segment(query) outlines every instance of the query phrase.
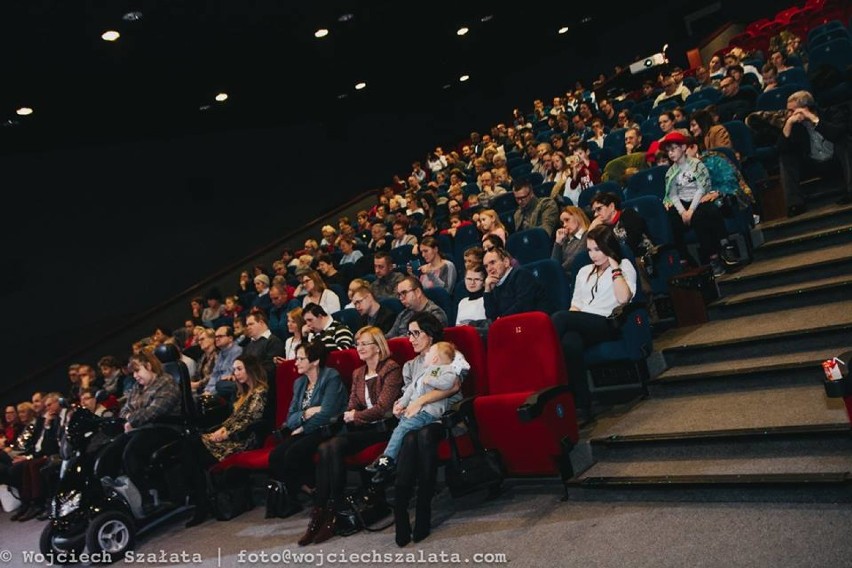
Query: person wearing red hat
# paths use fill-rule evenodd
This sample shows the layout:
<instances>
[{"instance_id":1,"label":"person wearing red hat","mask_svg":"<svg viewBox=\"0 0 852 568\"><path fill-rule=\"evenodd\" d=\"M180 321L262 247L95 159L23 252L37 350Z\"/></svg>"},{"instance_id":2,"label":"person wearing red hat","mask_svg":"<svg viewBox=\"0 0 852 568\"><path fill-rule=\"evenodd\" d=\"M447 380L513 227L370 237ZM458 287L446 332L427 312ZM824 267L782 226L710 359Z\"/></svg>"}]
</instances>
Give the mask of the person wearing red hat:
<instances>
[{"instance_id":1,"label":"person wearing red hat","mask_svg":"<svg viewBox=\"0 0 852 568\"><path fill-rule=\"evenodd\" d=\"M699 159L688 156L686 150L692 139L679 132L670 132L660 142L659 148L668 154L671 165L666 174L666 189L664 204L668 210L675 243L680 253L682 261L690 259L683 237L690 227L694 229L699 241L699 252L701 264L710 263L715 276L720 276L726 272L725 264L736 264L733 246L728 241L723 217L718 207L711 202L702 202L702 197L711 191L710 174L706 167Z\"/></svg>"}]
</instances>

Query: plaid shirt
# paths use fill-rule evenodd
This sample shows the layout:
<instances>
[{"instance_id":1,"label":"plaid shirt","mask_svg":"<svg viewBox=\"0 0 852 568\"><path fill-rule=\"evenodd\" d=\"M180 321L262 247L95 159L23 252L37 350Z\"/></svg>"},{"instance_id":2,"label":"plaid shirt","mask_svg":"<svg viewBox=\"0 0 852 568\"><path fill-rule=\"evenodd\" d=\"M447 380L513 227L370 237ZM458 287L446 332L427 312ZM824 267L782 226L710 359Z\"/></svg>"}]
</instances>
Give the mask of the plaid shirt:
<instances>
[{"instance_id":1,"label":"plaid shirt","mask_svg":"<svg viewBox=\"0 0 852 568\"><path fill-rule=\"evenodd\" d=\"M160 375L144 388L138 384L132 389L125 404L121 409L120 416L126 419L135 428L155 421L165 416L178 416L180 411L180 392L174 379L169 375Z\"/></svg>"}]
</instances>

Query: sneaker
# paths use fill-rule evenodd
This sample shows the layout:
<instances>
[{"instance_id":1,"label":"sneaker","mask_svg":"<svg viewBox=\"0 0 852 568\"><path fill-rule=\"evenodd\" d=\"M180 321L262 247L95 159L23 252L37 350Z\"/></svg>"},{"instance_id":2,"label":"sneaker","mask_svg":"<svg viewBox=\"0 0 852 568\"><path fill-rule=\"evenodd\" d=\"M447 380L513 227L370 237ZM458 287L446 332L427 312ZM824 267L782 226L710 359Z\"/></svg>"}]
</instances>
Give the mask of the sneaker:
<instances>
[{"instance_id":1,"label":"sneaker","mask_svg":"<svg viewBox=\"0 0 852 568\"><path fill-rule=\"evenodd\" d=\"M714 255L710 260L710 264L714 277L719 277L725 274L726 270L724 265L718 255Z\"/></svg>"},{"instance_id":2,"label":"sneaker","mask_svg":"<svg viewBox=\"0 0 852 568\"><path fill-rule=\"evenodd\" d=\"M735 266L739 264L738 252L736 248L733 244L727 243L723 248L720 256L725 265L730 266Z\"/></svg>"}]
</instances>

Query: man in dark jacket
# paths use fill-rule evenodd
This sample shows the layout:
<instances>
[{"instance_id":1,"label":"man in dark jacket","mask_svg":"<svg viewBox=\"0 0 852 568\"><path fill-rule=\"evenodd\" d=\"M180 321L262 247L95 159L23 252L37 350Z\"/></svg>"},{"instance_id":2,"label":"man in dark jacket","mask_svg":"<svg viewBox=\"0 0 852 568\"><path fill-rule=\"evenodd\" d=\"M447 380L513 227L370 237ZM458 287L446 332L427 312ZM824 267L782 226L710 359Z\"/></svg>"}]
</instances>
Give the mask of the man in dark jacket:
<instances>
[{"instance_id":1,"label":"man in dark jacket","mask_svg":"<svg viewBox=\"0 0 852 568\"><path fill-rule=\"evenodd\" d=\"M492 321L500 317L530 311L540 311L550 314L554 309L543 286L532 274L522 267L512 267L512 257L505 249L495 248L485 254L483 261L487 274L485 282L484 304L487 317Z\"/></svg>"},{"instance_id":2,"label":"man in dark jacket","mask_svg":"<svg viewBox=\"0 0 852 568\"><path fill-rule=\"evenodd\" d=\"M849 140L850 130L849 107L841 105L826 112L821 112L817 107L813 96L810 92L802 90L794 93L787 98L787 115L778 144L779 151L781 183L785 193L789 216L798 215L807 209L801 190L800 183L803 166L809 165L818 170L825 170L832 162L839 161L842 171L844 192L838 204L852 203L852 147Z\"/></svg>"}]
</instances>

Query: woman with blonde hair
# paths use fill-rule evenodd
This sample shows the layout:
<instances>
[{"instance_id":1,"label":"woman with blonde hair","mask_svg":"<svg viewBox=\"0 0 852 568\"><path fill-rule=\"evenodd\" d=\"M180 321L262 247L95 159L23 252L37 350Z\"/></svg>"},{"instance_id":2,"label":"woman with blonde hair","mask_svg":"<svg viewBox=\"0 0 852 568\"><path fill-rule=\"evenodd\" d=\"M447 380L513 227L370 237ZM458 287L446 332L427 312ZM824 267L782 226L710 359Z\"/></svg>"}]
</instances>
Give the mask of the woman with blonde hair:
<instances>
[{"instance_id":1,"label":"woman with blonde hair","mask_svg":"<svg viewBox=\"0 0 852 568\"><path fill-rule=\"evenodd\" d=\"M339 298L336 293L327 288L324 281L318 272L314 270L310 270L300 276L302 289L306 292L302 304L303 308L310 303L314 303L319 305L329 314L333 314L341 309Z\"/></svg>"},{"instance_id":2,"label":"woman with blonde hair","mask_svg":"<svg viewBox=\"0 0 852 568\"><path fill-rule=\"evenodd\" d=\"M483 233L482 238L483 240L492 234L500 237L503 242L507 242L507 231L498 214L494 209L485 209L479 212L479 220L477 224L479 230Z\"/></svg>"},{"instance_id":3,"label":"woman with blonde hair","mask_svg":"<svg viewBox=\"0 0 852 568\"><path fill-rule=\"evenodd\" d=\"M301 307L297 307L287 312L287 327L290 334L285 343L285 352L284 359L294 360L296 356L296 350L304 341L302 331L306 324L303 316Z\"/></svg>"},{"instance_id":4,"label":"woman with blonde hair","mask_svg":"<svg viewBox=\"0 0 852 568\"><path fill-rule=\"evenodd\" d=\"M354 371L347 409L342 415L343 421L349 427L318 446L319 460L316 470L316 485L313 508L308 528L298 542L300 546L322 543L335 535L336 517L336 506L342 502L346 479L345 457L352 455L374 444L388 441L392 428L378 428L379 423L392 416L394 402L400 397L402 388L402 369L391 357L387 340L380 328L369 326L359 329L355 336L357 353L364 365Z\"/></svg>"},{"instance_id":5,"label":"woman with blonde hair","mask_svg":"<svg viewBox=\"0 0 852 568\"><path fill-rule=\"evenodd\" d=\"M590 222L586 214L581 208L574 206L566 206L560 214L561 227L556 232L551 258L559 262L569 281L573 283L574 275L571 270L574 259L585 247L585 235L589 228Z\"/></svg>"}]
</instances>

